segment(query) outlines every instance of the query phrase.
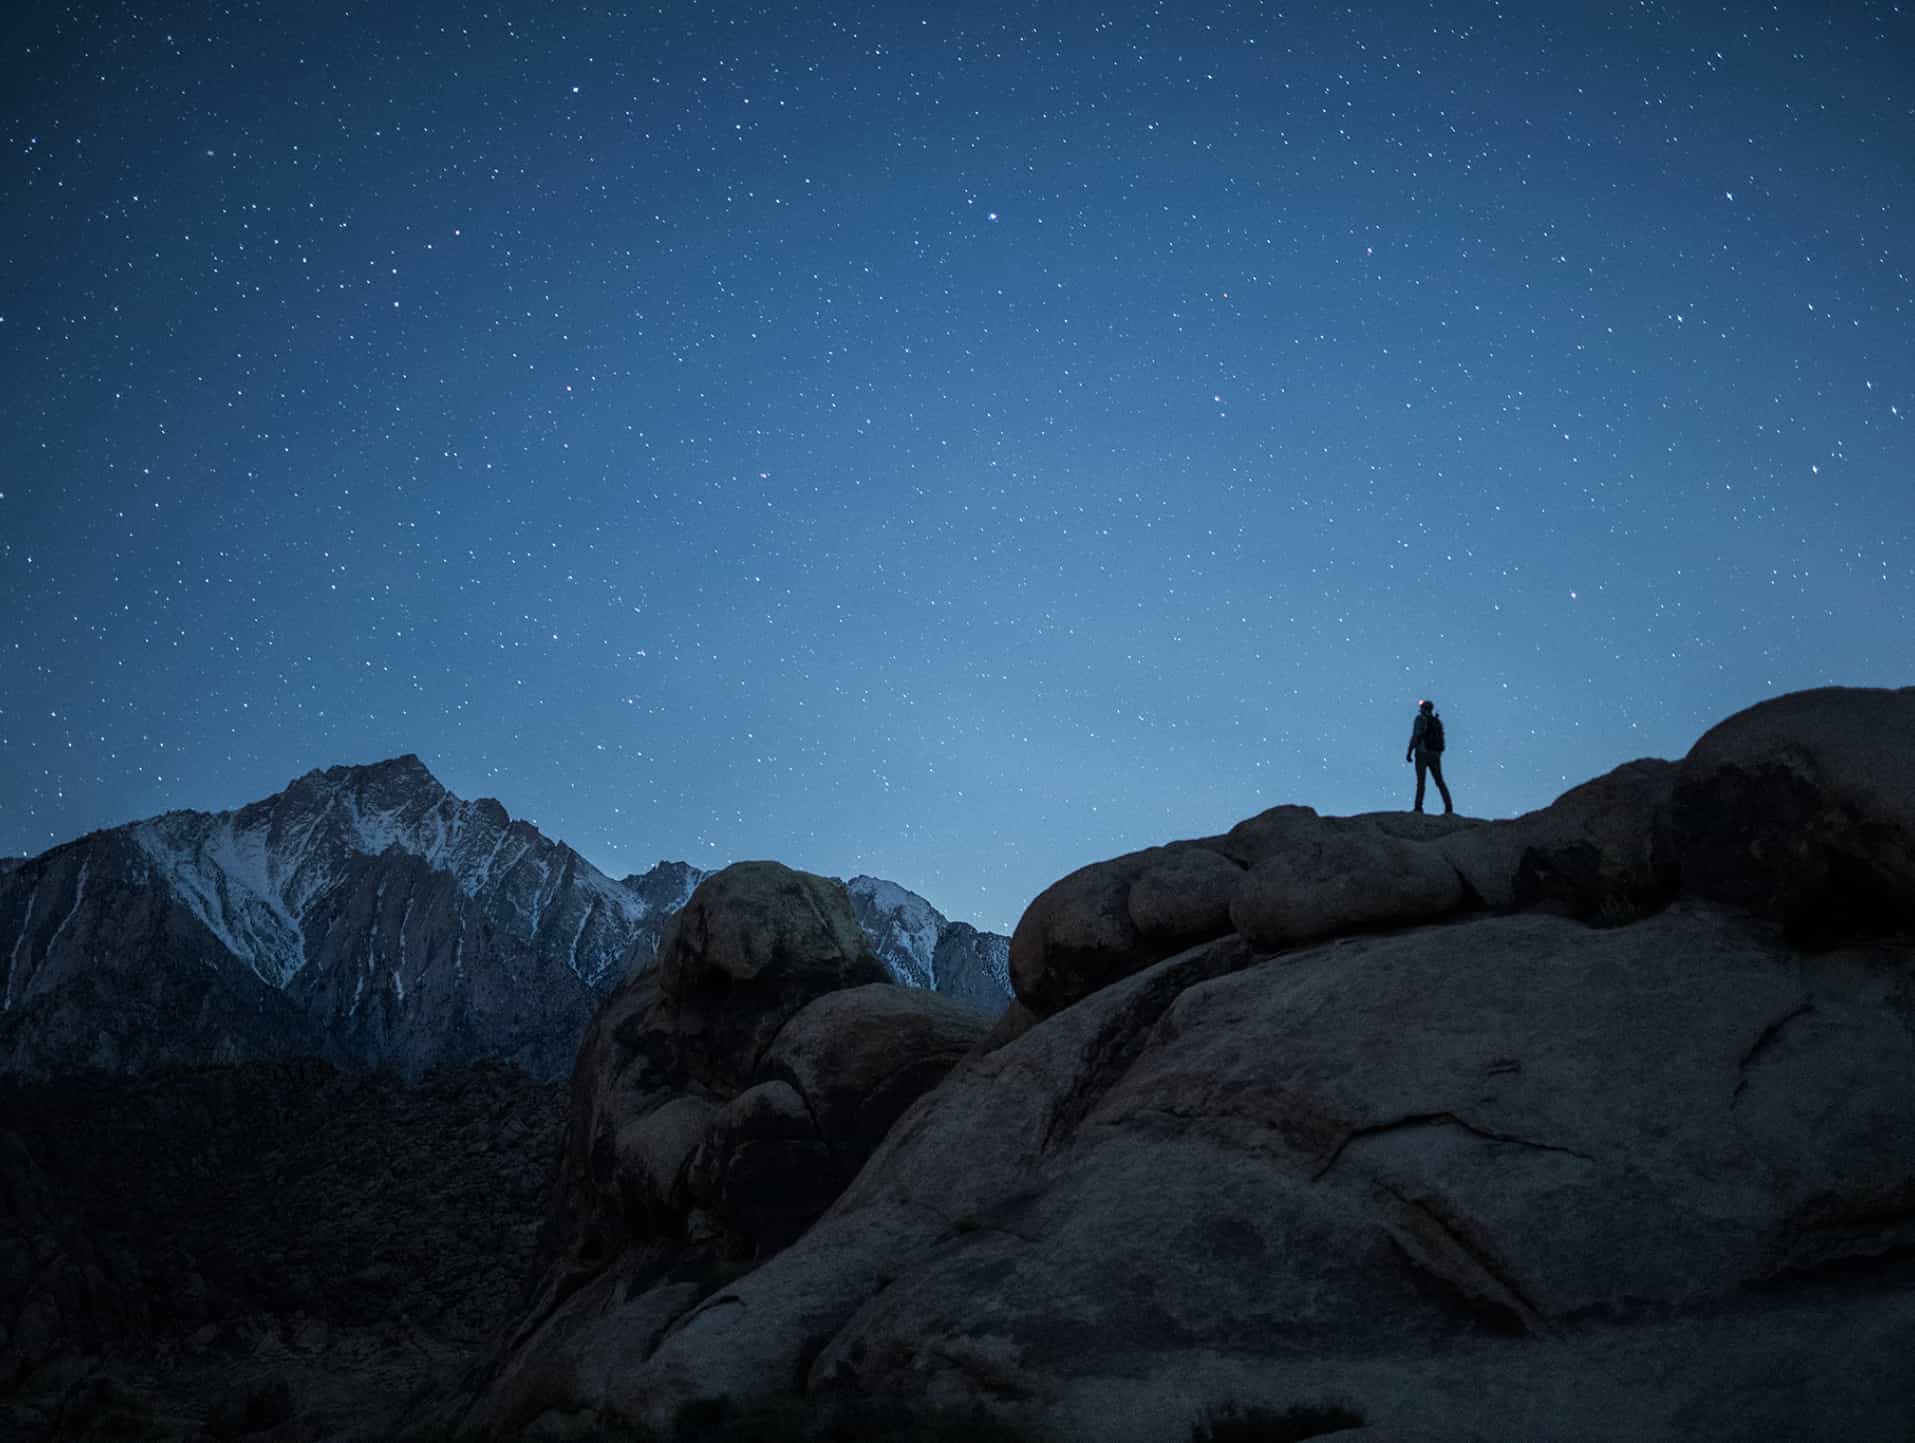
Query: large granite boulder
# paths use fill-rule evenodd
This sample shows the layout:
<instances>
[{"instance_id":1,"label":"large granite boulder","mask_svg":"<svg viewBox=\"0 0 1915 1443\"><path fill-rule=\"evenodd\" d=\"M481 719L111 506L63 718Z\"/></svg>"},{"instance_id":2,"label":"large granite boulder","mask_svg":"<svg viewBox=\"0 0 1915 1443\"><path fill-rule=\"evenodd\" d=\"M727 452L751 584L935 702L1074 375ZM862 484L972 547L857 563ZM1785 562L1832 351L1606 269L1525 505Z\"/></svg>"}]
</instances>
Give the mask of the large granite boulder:
<instances>
[{"instance_id":1,"label":"large granite boulder","mask_svg":"<svg viewBox=\"0 0 1915 1443\"><path fill-rule=\"evenodd\" d=\"M1549 911L1591 922L1614 922L1638 916L1668 900L1674 879L1655 855L1655 839L1675 779L1676 765L1659 759L1640 759L1571 789L1548 806L1513 819L1468 826L1447 833L1438 844L1443 856L1455 868L1474 899L1491 908Z\"/></svg>"},{"instance_id":2,"label":"large granite boulder","mask_svg":"<svg viewBox=\"0 0 1915 1443\"><path fill-rule=\"evenodd\" d=\"M532 1301L491 1366L492 1384L461 1427L510 1433L554 1409L584 1428L592 1423L604 1388L705 1296L795 1241L839 1195L900 1113L982 1041L991 1021L970 1006L891 983L855 920L843 884L763 861L726 868L698 885L665 945L657 967L634 974L607 999L583 1041L573 1079L571 1109Z\"/></svg>"},{"instance_id":3,"label":"large granite boulder","mask_svg":"<svg viewBox=\"0 0 1915 1443\"><path fill-rule=\"evenodd\" d=\"M687 1233L694 1240L730 1245L737 1239L751 1255L774 1252L790 1244L828 1207L849 1180L802 1095L785 1081L771 1080L751 1086L709 1117L698 1143L684 1163L682 1205L695 1225Z\"/></svg>"},{"instance_id":4,"label":"large granite boulder","mask_svg":"<svg viewBox=\"0 0 1915 1443\"><path fill-rule=\"evenodd\" d=\"M1667 811L1664 854L1688 891L1734 903L1780 920L1799 938L1822 942L1915 928L1915 687L1893 690L1830 688L1786 695L1744 710L1704 734L1681 763Z\"/></svg>"},{"instance_id":5,"label":"large granite boulder","mask_svg":"<svg viewBox=\"0 0 1915 1443\"><path fill-rule=\"evenodd\" d=\"M1237 933L1263 948L1294 945L1341 933L1430 920L1454 911L1464 900L1464 883L1456 870L1435 846L1394 836L1362 820L1293 815L1272 818L1259 834L1266 854L1234 887L1228 916Z\"/></svg>"},{"instance_id":6,"label":"large granite boulder","mask_svg":"<svg viewBox=\"0 0 1915 1443\"><path fill-rule=\"evenodd\" d=\"M685 1270L685 1254L629 1249L619 1267L563 1268L501 1354L464 1424L501 1430L665 1426L698 1399L880 1397L985 1406L1042 1439L1179 1439L1222 1411L1359 1420L1376 1440L1915 1437L1907 1341L1915 1332L1915 931L1908 923L1909 774L1864 753L1862 737L1905 741L1909 693L1833 693L1768 704L1711 732L1683 764L1633 762L1513 822L1273 809L1224 834L1082 868L1035 901L1012 944L1018 1001L948 1075L908 1104L823 1217L741 1221L726 1180L740 1167L791 1180L800 1146L849 1135L856 1159L878 1127L863 1101L893 1069L887 1029L949 1056L934 1017L889 1023L883 988L837 992L796 1012L759 1056L748 1086L664 1126L688 1182L715 1235L778 1236L749 1269ZM1788 802L1772 827L1759 802L1772 792Z\"/></svg>"},{"instance_id":7,"label":"large granite boulder","mask_svg":"<svg viewBox=\"0 0 1915 1443\"><path fill-rule=\"evenodd\" d=\"M991 1020L960 1001L890 984L877 984L831 992L808 1005L781 1030L763 1058L759 1075L782 1080L802 1099L822 1135L852 1171L876 1147L905 1108L952 1069L983 1038Z\"/></svg>"},{"instance_id":8,"label":"large granite boulder","mask_svg":"<svg viewBox=\"0 0 1915 1443\"><path fill-rule=\"evenodd\" d=\"M1304 806L1284 805L1239 823L1226 835L1171 843L1080 868L1045 890L1029 906L1011 937L1011 978L1019 1002L1037 1016L1047 1016L1112 983L1194 945L1238 933L1262 945L1288 945L1344 931L1426 920L1462 906L1467 891L1436 843L1457 829L1481 825L1464 819L1384 814L1329 819Z\"/></svg>"},{"instance_id":9,"label":"large granite boulder","mask_svg":"<svg viewBox=\"0 0 1915 1443\"><path fill-rule=\"evenodd\" d=\"M1833 942L1915 928L1915 690L1828 688L1774 699L1731 717L1704 736L1680 765L1652 758L1632 761L1570 790L1545 808L1501 822L1392 812L1323 818L1307 807L1276 807L1240 823L1223 836L1169 844L1082 867L1039 895L1020 921L1011 943L1012 979L1020 1004L1036 1017L1047 1016L1186 947L1235 932L1261 947L1296 946L1324 937L1413 924L1477 910L1550 912L1597 925L1618 925L1651 913L1682 893L1726 901L1781 920L1799 940Z\"/></svg>"},{"instance_id":10,"label":"large granite boulder","mask_svg":"<svg viewBox=\"0 0 1915 1443\"><path fill-rule=\"evenodd\" d=\"M1046 889L1028 907L1014 930L1010 946L1011 981L1018 1000L1039 1015L1049 1015L1102 987L1189 946L1228 934L1230 895L1244 867L1211 839L1171 843L1080 868Z\"/></svg>"},{"instance_id":11,"label":"large granite boulder","mask_svg":"<svg viewBox=\"0 0 1915 1443\"><path fill-rule=\"evenodd\" d=\"M791 1017L819 995L840 988L888 980L856 920L841 884L769 862L746 862L727 867L699 884L681 912L656 962L658 998L670 1014L673 1031L685 1042L684 1065L700 1083L733 1091L748 1083L766 1046Z\"/></svg>"},{"instance_id":12,"label":"large granite boulder","mask_svg":"<svg viewBox=\"0 0 1915 1443\"><path fill-rule=\"evenodd\" d=\"M881 982L886 974L854 920L842 884L767 861L736 864L702 880L682 910L654 966L631 974L602 1004L583 1040L573 1074L571 1108L543 1262L550 1267L566 1256L582 1267L597 1267L634 1239L681 1239L694 1208L684 1188L684 1173L724 1106L757 1083L761 1057L782 1028L811 1002L837 989Z\"/></svg>"},{"instance_id":13,"label":"large granite boulder","mask_svg":"<svg viewBox=\"0 0 1915 1443\"><path fill-rule=\"evenodd\" d=\"M1231 1402L1279 1409L1333 1398L1390 1436L1539 1439L1898 1436L1915 1425L1905 1352L1915 1308L1904 1261L1915 1244L1915 1050L1900 995L1915 958L1906 947L1803 955L1759 919L1709 903L1683 902L1637 924L1596 930L1553 915L1492 916L1264 955L1233 938L1155 964L969 1060L910 1109L829 1214L791 1247L612 1355L598 1332L592 1373L553 1407L580 1417L664 1422L693 1397L848 1391L991 1403L1045 1436L1137 1441L1186 1436L1195 1417ZM1771 1387L1780 1352L1791 1387Z\"/></svg>"}]
</instances>

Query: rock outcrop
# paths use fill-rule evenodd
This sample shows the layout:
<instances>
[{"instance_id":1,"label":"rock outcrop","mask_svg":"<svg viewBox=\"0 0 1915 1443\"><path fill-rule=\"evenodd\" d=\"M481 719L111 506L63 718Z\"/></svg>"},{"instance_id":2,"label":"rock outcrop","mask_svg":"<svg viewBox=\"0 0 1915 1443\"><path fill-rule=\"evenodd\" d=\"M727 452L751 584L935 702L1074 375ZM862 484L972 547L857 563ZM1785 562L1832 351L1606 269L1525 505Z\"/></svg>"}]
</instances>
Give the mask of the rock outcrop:
<instances>
[{"instance_id":1,"label":"rock outcrop","mask_svg":"<svg viewBox=\"0 0 1915 1443\"><path fill-rule=\"evenodd\" d=\"M841 883L758 861L731 866L702 881L679 916L654 967L628 978L603 1004L585 1038L573 1076L570 1113L542 1256L542 1278L526 1317L495 1364L496 1378L464 1426L512 1431L554 1408L592 1413L607 1379L623 1367L633 1335L652 1342L723 1283L791 1244L825 1211L904 1110L981 1041L991 1021L966 1005L891 982L861 931Z\"/></svg>"},{"instance_id":2,"label":"rock outcrop","mask_svg":"<svg viewBox=\"0 0 1915 1443\"><path fill-rule=\"evenodd\" d=\"M1505 822L1396 812L1325 818L1306 806L1281 805L1244 821L1222 836L1176 842L1086 866L1049 887L1028 907L1011 940L1010 969L1018 1000L1038 1016L1048 1015L1133 972L1198 944L1237 934L1262 948L1288 947L1328 937L1434 921L1480 910L1543 910L1586 920L1623 920L1656 909L1674 895L1678 868L1659 844L1679 768L1663 760L1635 760L1568 792L1548 807Z\"/></svg>"},{"instance_id":3,"label":"rock outcrop","mask_svg":"<svg viewBox=\"0 0 1915 1443\"><path fill-rule=\"evenodd\" d=\"M1217 1409L1315 1410L1378 1439L1846 1438L1915 1435L1915 947L1905 885L1915 693L1829 691L1767 703L1711 732L1681 764L1634 763L1514 822L1269 812L1221 837L1151 849L1074 873L1034 901L1012 943L1019 1004L966 1059L904 1111L843 1193L788 1247L718 1249L740 1267L688 1276L639 1244L703 1205L682 1201L702 1148L736 1161L754 1142L789 1150L820 1117L803 1077L875 1074L857 1060L725 1068L729 1097L649 1062L677 1035L659 999L593 1030L574 1101L571 1204L541 1294L483 1378L462 1426L482 1434L532 1427L556 1436L625 1419L662 1426L695 1399L872 1396L983 1404L1037 1438L1179 1440ZM705 1234L737 1239L742 1191ZM645 1131L618 1146L619 1118ZM1775 826L1758 798L1787 803Z\"/></svg>"},{"instance_id":4,"label":"rock outcrop","mask_svg":"<svg viewBox=\"0 0 1915 1443\"><path fill-rule=\"evenodd\" d=\"M1680 872L1688 889L1777 918L1798 940L1827 943L1915 926L1915 687L1886 692L1831 688L1782 696L1731 717L1704 735L1680 765L1663 838L1665 863Z\"/></svg>"}]
</instances>

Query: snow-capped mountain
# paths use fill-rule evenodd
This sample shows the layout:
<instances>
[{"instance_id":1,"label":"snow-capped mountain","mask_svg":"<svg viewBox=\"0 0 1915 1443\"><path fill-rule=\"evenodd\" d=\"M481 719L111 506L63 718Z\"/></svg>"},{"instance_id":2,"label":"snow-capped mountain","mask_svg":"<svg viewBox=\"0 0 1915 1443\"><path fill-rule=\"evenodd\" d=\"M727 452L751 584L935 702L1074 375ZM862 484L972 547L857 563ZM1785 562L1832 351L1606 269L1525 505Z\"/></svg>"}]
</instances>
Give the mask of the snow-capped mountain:
<instances>
[{"instance_id":1,"label":"snow-capped mountain","mask_svg":"<svg viewBox=\"0 0 1915 1443\"><path fill-rule=\"evenodd\" d=\"M923 897L891 882L861 874L845 883L856 917L880 959L899 984L929 989L995 1013L1011 1000L1012 990L1009 975L1009 938L982 932L967 924L950 922Z\"/></svg>"},{"instance_id":2,"label":"snow-capped mountain","mask_svg":"<svg viewBox=\"0 0 1915 1443\"><path fill-rule=\"evenodd\" d=\"M84 837L0 873L0 1071L42 1075L91 1067L131 1071L159 1064L315 1053L348 1066L385 1066L415 1075L438 1063L499 1057L544 1078L564 1073L601 990L655 953L658 932L688 894L695 870L671 863L619 883L490 799L467 803L447 790L415 756L309 773L276 795L229 813L177 812Z\"/></svg>"},{"instance_id":3,"label":"snow-capped mountain","mask_svg":"<svg viewBox=\"0 0 1915 1443\"><path fill-rule=\"evenodd\" d=\"M475 900L492 924L558 959L595 989L621 961L639 924L655 910L635 889L606 876L563 843L550 841L525 821L513 822L497 800L462 801L439 783L416 756L407 755L370 767L336 767L303 776L279 794L231 813L176 812L130 826L129 833L160 877L221 942L270 986L283 989L309 963L308 922L327 914L315 905L332 894L361 858L395 851L449 875L459 895ZM405 953L406 918L401 916L399 952ZM403 991L404 978L394 970L394 985ZM454 941L455 965L463 943Z\"/></svg>"},{"instance_id":4,"label":"snow-capped mountain","mask_svg":"<svg viewBox=\"0 0 1915 1443\"><path fill-rule=\"evenodd\" d=\"M315 1054L349 1067L388 1067L414 1076L439 1063L506 1059L543 1078L564 1075L600 994L656 955L666 926L707 873L680 861L616 881L489 798L468 803L448 791L415 756L309 773L275 795L228 813L177 812L90 835L0 869L0 1073L43 1076L95 1067L124 1072L164 1064ZM947 922L921 898L890 883L859 877L851 887L857 913L898 979L999 1009L1008 999L1008 942ZM962 962L951 937L986 937L980 962Z\"/></svg>"}]
</instances>

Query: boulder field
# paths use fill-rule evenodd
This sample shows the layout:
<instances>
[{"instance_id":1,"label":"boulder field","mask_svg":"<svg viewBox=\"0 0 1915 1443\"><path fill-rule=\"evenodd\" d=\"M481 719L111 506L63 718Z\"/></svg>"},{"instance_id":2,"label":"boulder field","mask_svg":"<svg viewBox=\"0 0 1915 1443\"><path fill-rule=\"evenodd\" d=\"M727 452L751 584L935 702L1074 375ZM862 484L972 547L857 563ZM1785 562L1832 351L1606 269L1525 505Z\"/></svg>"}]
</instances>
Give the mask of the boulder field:
<instances>
[{"instance_id":1,"label":"boulder field","mask_svg":"<svg viewBox=\"0 0 1915 1443\"><path fill-rule=\"evenodd\" d=\"M627 1425L666 1430L706 1407L877 1397L924 1408L981 1409L1029 1439L1186 1440L1229 1411L1290 1422L1266 1436L1383 1440L1837 1439L1915 1437L1915 689L1801 692L1756 706L1710 730L1681 762L1635 761L1508 822L1386 814L1341 818L1280 806L1215 837L1174 843L1081 868L1033 900L1011 943L1016 1002L993 1029L934 997L879 985L840 888L766 863L727 869L698 888L658 964L607 999L582 1046L539 1272L520 1319L430 1426L473 1437L578 1436Z\"/></svg>"}]
</instances>

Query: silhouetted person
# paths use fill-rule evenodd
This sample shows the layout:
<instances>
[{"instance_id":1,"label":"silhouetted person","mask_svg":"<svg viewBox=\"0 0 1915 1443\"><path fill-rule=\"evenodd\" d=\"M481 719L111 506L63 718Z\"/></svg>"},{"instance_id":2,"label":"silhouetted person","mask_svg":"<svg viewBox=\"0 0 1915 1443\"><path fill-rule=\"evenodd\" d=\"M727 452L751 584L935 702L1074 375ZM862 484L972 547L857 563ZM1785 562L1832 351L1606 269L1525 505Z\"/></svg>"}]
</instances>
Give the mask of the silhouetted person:
<instances>
[{"instance_id":1,"label":"silhouetted person","mask_svg":"<svg viewBox=\"0 0 1915 1443\"><path fill-rule=\"evenodd\" d=\"M1421 700L1406 755L1406 762L1414 761L1416 773L1415 812L1422 813L1424 809L1425 781L1426 772L1433 777L1444 802L1444 815L1453 814L1452 800L1442 774L1442 755L1445 744L1442 721L1435 711L1433 701Z\"/></svg>"}]
</instances>

